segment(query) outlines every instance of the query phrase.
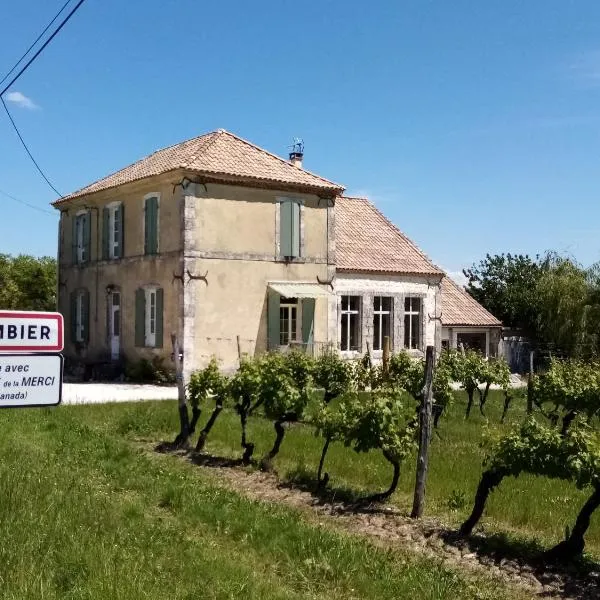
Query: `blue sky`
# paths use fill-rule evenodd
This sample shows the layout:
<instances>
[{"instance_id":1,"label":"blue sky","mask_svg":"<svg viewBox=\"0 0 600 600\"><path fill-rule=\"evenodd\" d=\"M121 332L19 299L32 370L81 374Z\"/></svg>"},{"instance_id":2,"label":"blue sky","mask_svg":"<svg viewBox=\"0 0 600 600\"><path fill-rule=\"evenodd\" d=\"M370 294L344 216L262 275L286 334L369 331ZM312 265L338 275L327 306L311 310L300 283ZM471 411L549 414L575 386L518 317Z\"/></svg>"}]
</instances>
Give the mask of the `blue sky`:
<instances>
[{"instance_id":1,"label":"blue sky","mask_svg":"<svg viewBox=\"0 0 600 600\"><path fill-rule=\"evenodd\" d=\"M56 187L65 194L164 146L222 127L283 156L295 135L305 139L305 167L346 186L349 193L368 196L442 267L455 272L490 252L541 252L550 249L571 253L585 265L600 260L600 2L590 0L402 1L376 2L299 0L198 2L194 0L89 0L12 90L9 104L27 142ZM0 252L55 254L57 218L11 201L0 193L4 216L0 221ZM0 114L0 190L44 209L55 197L34 170L4 116ZM3 35L0 39L0 71L7 71L55 12L63 0L24 0L3 5Z\"/></svg>"}]
</instances>

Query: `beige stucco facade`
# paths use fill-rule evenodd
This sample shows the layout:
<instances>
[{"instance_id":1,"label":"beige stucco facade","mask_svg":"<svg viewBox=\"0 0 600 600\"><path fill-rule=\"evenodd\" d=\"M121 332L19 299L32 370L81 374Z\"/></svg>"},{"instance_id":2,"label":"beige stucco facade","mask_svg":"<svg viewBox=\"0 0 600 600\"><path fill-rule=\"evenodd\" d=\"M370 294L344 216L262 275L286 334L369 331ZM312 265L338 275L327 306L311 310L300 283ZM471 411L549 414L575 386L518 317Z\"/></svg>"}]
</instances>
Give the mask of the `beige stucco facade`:
<instances>
[{"instance_id":1,"label":"beige stucco facade","mask_svg":"<svg viewBox=\"0 0 600 600\"><path fill-rule=\"evenodd\" d=\"M253 354L266 350L268 345L268 282L288 281L317 284L317 279L330 280L334 274L333 207L331 201L309 194L214 183L190 183L182 170L88 195L61 205L59 244L59 310L64 314L67 325L65 353L68 357L92 362L107 359L112 352L108 326L111 289L120 292L121 311L119 349L122 357L131 360L158 355L170 362L172 349L170 334L177 334L183 342L185 376L215 355L225 370L238 365L238 336L242 352ZM160 348L139 347L135 341L136 290L147 286L160 287L164 293L163 316L163 342ZM287 262L279 256L279 202L284 198L292 198L301 204L301 257ZM101 260L102 208L113 202L121 202L124 210L123 257L112 260ZM86 343L74 343L69 330L71 293L82 288L89 292L89 334ZM144 199L149 195L159 195L158 255L144 256ZM90 255L83 265L73 264L73 219L82 211L90 211ZM329 302L326 297L315 298L313 342L326 344L336 324L330 321Z\"/></svg>"}]
</instances>

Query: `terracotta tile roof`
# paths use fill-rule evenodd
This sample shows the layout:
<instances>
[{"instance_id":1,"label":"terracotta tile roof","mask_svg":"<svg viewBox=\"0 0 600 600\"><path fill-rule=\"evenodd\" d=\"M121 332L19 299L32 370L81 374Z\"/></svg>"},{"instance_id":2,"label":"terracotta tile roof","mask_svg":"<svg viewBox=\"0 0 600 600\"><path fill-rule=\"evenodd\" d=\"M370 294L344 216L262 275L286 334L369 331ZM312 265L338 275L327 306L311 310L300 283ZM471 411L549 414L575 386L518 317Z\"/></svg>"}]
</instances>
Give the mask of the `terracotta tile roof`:
<instances>
[{"instance_id":1,"label":"terracotta tile roof","mask_svg":"<svg viewBox=\"0 0 600 600\"><path fill-rule=\"evenodd\" d=\"M444 273L410 240L392 223L366 198L340 197L336 200L335 215L336 255L336 269L343 271L374 272L384 273L440 275Z\"/></svg>"},{"instance_id":2,"label":"terracotta tile roof","mask_svg":"<svg viewBox=\"0 0 600 600\"><path fill-rule=\"evenodd\" d=\"M221 129L187 141L159 150L135 163L56 201L55 204L95 192L182 168L210 176L231 180L268 182L292 186L297 189L317 190L338 194L345 189L339 185L293 165L289 162L227 131Z\"/></svg>"},{"instance_id":3,"label":"terracotta tile roof","mask_svg":"<svg viewBox=\"0 0 600 600\"><path fill-rule=\"evenodd\" d=\"M478 326L499 327L503 324L489 312L462 288L450 278L446 276L442 281L441 288L442 322L443 326Z\"/></svg>"}]
</instances>

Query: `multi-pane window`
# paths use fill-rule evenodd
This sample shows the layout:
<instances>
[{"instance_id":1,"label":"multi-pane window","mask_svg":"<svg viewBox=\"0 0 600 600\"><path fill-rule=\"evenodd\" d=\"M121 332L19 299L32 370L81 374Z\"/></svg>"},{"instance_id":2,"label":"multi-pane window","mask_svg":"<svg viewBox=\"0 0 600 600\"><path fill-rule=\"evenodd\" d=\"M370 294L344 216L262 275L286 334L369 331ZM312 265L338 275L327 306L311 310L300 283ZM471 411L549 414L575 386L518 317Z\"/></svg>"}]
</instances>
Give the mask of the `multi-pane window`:
<instances>
[{"instance_id":1,"label":"multi-pane window","mask_svg":"<svg viewBox=\"0 0 600 600\"><path fill-rule=\"evenodd\" d=\"M298 324L298 303L296 298L281 298L279 312L280 310L280 317L279 340L280 345L287 345L298 340L297 332Z\"/></svg>"},{"instance_id":2,"label":"multi-pane window","mask_svg":"<svg viewBox=\"0 0 600 600\"><path fill-rule=\"evenodd\" d=\"M360 296L341 296L341 351L360 351Z\"/></svg>"},{"instance_id":3,"label":"multi-pane window","mask_svg":"<svg viewBox=\"0 0 600 600\"><path fill-rule=\"evenodd\" d=\"M135 344L139 347L155 347L159 348L163 346L163 323L164 301L164 292L162 288L151 285L136 289L135 300Z\"/></svg>"},{"instance_id":4,"label":"multi-pane window","mask_svg":"<svg viewBox=\"0 0 600 600\"><path fill-rule=\"evenodd\" d=\"M121 258L123 255L123 205L119 202L114 202L103 209L103 260Z\"/></svg>"},{"instance_id":5,"label":"multi-pane window","mask_svg":"<svg viewBox=\"0 0 600 600\"><path fill-rule=\"evenodd\" d=\"M156 327L157 305L157 290L154 288L149 288L145 290L146 298L146 311L145 318L146 322L145 327L145 345L149 347L154 347L156 344Z\"/></svg>"},{"instance_id":6,"label":"multi-pane window","mask_svg":"<svg viewBox=\"0 0 600 600\"><path fill-rule=\"evenodd\" d=\"M392 303L392 297L376 296L374 298L373 325L373 350L382 350L383 348L385 337L391 337L391 325Z\"/></svg>"},{"instance_id":7,"label":"multi-pane window","mask_svg":"<svg viewBox=\"0 0 600 600\"><path fill-rule=\"evenodd\" d=\"M74 262L78 264L86 263L89 259L90 245L90 212L84 212L76 215L73 222L73 244Z\"/></svg>"},{"instance_id":8,"label":"multi-pane window","mask_svg":"<svg viewBox=\"0 0 600 600\"><path fill-rule=\"evenodd\" d=\"M422 299L418 297L406 297L405 300L404 323L404 347L408 349L419 349L421 346L421 321Z\"/></svg>"},{"instance_id":9,"label":"multi-pane window","mask_svg":"<svg viewBox=\"0 0 600 600\"><path fill-rule=\"evenodd\" d=\"M295 258L300 256L300 232L301 234L300 221L301 211L299 202L291 199L282 199L280 203L280 256L286 258Z\"/></svg>"}]
</instances>

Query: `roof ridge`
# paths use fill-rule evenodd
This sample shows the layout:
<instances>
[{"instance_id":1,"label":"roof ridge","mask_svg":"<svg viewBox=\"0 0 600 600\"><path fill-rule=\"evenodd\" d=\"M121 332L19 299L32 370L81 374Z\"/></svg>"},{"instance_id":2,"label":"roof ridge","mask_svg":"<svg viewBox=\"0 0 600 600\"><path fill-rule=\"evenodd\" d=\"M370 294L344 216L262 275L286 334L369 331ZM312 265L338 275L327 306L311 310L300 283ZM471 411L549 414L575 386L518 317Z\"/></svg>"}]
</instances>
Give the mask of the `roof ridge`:
<instances>
[{"instance_id":1,"label":"roof ridge","mask_svg":"<svg viewBox=\"0 0 600 600\"><path fill-rule=\"evenodd\" d=\"M427 261L436 269L441 272L446 273L436 264L435 264L427 254L403 232L381 211L380 211L370 199L365 198L366 201L372 209L374 209L383 219L387 224L391 226L396 234L409 244Z\"/></svg>"},{"instance_id":2,"label":"roof ridge","mask_svg":"<svg viewBox=\"0 0 600 600\"><path fill-rule=\"evenodd\" d=\"M226 131L222 129L218 129L213 131L212 131L187 141L193 141L194 139L198 139L211 136L211 139L207 143L207 144L198 149L189 159L181 164L181 168L188 168L190 164L192 164L203 150L205 150L215 143L215 141ZM186 143L186 141L180 142L180 144Z\"/></svg>"},{"instance_id":3,"label":"roof ridge","mask_svg":"<svg viewBox=\"0 0 600 600\"><path fill-rule=\"evenodd\" d=\"M276 159L292 169L299 169L312 176L341 189L345 189L342 186L317 174L300 167L294 166L290 162L279 156L225 129L221 129L218 133L224 133L237 140L244 143L249 146Z\"/></svg>"}]
</instances>

